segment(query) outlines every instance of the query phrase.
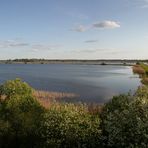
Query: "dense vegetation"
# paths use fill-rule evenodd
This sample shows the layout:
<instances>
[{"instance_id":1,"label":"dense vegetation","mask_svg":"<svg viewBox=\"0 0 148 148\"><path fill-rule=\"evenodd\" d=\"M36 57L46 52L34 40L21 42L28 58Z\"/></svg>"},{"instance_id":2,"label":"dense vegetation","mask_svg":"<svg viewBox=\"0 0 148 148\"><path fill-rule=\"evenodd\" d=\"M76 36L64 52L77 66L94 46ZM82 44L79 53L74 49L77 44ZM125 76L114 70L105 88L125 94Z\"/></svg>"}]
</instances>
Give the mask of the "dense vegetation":
<instances>
[{"instance_id":1,"label":"dense vegetation","mask_svg":"<svg viewBox=\"0 0 148 148\"><path fill-rule=\"evenodd\" d=\"M138 76L141 78L141 82L146 85L148 85L148 64L146 64L139 62L141 63L138 62L137 64L133 66L133 72L140 75Z\"/></svg>"},{"instance_id":2,"label":"dense vegetation","mask_svg":"<svg viewBox=\"0 0 148 148\"><path fill-rule=\"evenodd\" d=\"M140 87L134 95L129 94L116 96L109 102L103 106L101 110L95 111L91 110L87 105L81 104L77 104L54 103L48 107L44 108L37 100L34 96L33 93L34 90L27 84L19 79L8 81L0 86L0 148L69 148L94 148L98 147L105 148L147 148L148 146L148 89L146 86Z\"/></svg>"}]
</instances>

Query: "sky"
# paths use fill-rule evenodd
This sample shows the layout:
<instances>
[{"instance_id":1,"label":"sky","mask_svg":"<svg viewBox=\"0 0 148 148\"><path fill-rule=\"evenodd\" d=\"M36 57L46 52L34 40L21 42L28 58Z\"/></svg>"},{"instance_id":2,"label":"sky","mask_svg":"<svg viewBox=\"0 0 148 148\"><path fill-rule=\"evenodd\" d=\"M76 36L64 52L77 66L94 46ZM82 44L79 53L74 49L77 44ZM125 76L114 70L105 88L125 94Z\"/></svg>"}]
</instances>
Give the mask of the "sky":
<instances>
[{"instance_id":1,"label":"sky","mask_svg":"<svg viewBox=\"0 0 148 148\"><path fill-rule=\"evenodd\" d=\"M58 59L148 59L148 0L0 0L0 59L33 58Z\"/></svg>"}]
</instances>

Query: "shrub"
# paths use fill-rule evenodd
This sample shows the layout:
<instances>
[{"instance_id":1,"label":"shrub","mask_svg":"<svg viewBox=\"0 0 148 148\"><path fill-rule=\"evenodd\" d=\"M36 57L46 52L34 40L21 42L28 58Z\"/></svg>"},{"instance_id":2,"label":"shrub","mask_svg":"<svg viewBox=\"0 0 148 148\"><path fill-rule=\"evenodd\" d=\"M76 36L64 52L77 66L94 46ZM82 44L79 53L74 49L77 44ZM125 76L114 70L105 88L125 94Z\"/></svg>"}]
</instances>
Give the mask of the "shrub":
<instances>
[{"instance_id":1,"label":"shrub","mask_svg":"<svg viewBox=\"0 0 148 148\"><path fill-rule=\"evenodd\" d=\"M106 104L103 110L101 120L102 118L102 124L101 122L103 135L102 142L104 146L108 147L119 148L117 147L123 148L128 147L126 148L131 148L135 147L140 148L138 147L147 148L148 146L148 92L146 87L142 87L144 88L139 88L134 96L128 95L121 95L117 97L114 97L110 102ZM142 93L147 91L147 94Z\"/></svg>"},{"instance_id":2,"label":"shrub","mask_svg":"<svg viewBox=\"0 0 148 148\"><path fill-rule=\"evenodd\" d=\"M46 140L46 146L44 147L65 147L70 148L68 147L74 148L79 147L94 148L98 146L99 146L99 139L101 130L100 129L99 124L100 120L98 116L97 115L93 115L89 113L86 106L84 105L79 105L79 106L71 104L63 104L57 105L55 104L50 107L48 111L44 116L43 131L42 135Z\"/></svg>"},{"instance_id":3,"label":"shrub","mask_svg":"<svg viewBox=\"0 0 148 148\"><path fill-rule=\"evenodd\" d=\"M2 85L1 88L1 95L6 95L5 99L1 100L0 101L0 147L6 147L4 148L14 147L18 147L23 148L28 147L37 147L36 143L38 146L41 142L40 135L40 126L42 118L42 114L44 113L44 110L40 104L31 95L31 88L25 83L20 80L15 80L13 81L9 81Z\"/></svg>"},{"instance_id":4,"label":"shrub","mask_svg":"<svg viewBox=\"0 0 148 148\"><path fill-rule=\"evenodd\" d=\"M20 80L22 79L14 79L16 80L11 80L7 81L2 85L0 87L0 95L2 98L3 94L6 98L10 98L13 97L17 95L18 96L25 96L32 95L32 88L26 83L22 81Z\"/></svg>"}]
</instances>

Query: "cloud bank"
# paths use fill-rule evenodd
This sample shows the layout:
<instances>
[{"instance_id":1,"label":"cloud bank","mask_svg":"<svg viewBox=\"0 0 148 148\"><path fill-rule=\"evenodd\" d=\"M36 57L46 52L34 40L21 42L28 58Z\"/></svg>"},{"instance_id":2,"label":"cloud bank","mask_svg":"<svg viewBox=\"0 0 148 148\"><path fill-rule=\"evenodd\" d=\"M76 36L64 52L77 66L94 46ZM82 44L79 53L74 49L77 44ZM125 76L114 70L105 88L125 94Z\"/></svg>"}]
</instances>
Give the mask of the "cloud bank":
<instances>
[{"instance_id":1,"label":"cloud bank","mask_svg":"<svg viewBox=\"0 0 148 148\"><path fill-rule=\"evenodd\" d=\"M120 24L118 22L114 21L101 21L103 22L98 22L93 24L93 28L107 29L113 29L121 27L120 26Z\"/></svg>"},{"instance_id":2,"label":"cloud bank","mask_svg":"<svg viewBox=\"0 0 148 148\"><path fill-rule=\"evenodd\" d=\"M4 41L0 41L0 48L11 48L20 47L24 47L29 46L29 43L27 43L15 40L8 40Z\"/></svg>"},{"instance_id":3,"label":"cloud bank","mask_svg":"<svg viewBox=\"0 0 148 148\"><path fill-rule=\"evenodd\" d=\"M120 28L121 27L119 23L120 22L114 21L106 20L104 21L103 21L91 24L89 27L84 25L80 25L75 27L72 29L71 30L78 32L84 32L88 30L99 29L111 29Z\"/></svg>"},{"instance_id":4,"label":"cloud bank","mask_svg":"<svg viewBox=\"0 0 148 148\"><path fill-rule=\"evenodd\" d=\"M26 49L31 51L33 52L44 51L48 51L53 50L57 48L61 47L61 45L55 44L51 45L47 44L37 44L24 42L17 40L2 40L4 41L0 41L0 49L13 48L20 48L20 49L24 47L26 47Z\"/></svg>"}]
</instances>

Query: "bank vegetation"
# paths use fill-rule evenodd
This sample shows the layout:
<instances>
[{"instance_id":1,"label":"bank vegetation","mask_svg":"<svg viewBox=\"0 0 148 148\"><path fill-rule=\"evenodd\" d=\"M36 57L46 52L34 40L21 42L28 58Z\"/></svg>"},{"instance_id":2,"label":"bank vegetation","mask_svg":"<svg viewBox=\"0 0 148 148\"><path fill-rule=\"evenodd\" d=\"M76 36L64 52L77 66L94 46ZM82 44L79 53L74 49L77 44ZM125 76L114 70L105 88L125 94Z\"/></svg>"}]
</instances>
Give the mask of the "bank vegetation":
<instances>
[{"instance_id":1,"label":"bank vegetation","mask_svg":"<svg viewBox=\"0 0 148 148\"><path fill-rule=\"evenodd\" d=\"M41 103L42 99L41 94L36 94L34 89L24 82L18 79L5 82L5 83L0 86L0 148L100 148L147 148L148 146L148 88L144 86L139 87L135 94L129 94L116 96L112 98L109 102L101 106L100 105L90 106L86 104L80 104L65 103L53 102L48 105L50 106Z\"/></svg>"}]
</instances>

